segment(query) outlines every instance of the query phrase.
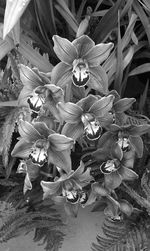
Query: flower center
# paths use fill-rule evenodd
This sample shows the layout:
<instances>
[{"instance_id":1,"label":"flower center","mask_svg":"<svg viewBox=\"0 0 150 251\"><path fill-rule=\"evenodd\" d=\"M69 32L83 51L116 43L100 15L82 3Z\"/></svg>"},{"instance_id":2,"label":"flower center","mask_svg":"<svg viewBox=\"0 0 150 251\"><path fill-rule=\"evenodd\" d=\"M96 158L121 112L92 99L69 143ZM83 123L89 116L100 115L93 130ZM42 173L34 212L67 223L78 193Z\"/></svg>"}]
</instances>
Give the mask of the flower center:
<instances>
[{"instance_id":1,"label":"flower center","mask_svg":"<svg viewBox=\"0 0 150 251\"><path fill-rule=\"evenodd\" d=\"M88 198L88 196L86 192L84 191L80 191L80 196L79 201L81 205L83 205L87 202Z\"/></svg>"},{"instance_id":2,"label":"flower center","mask_svg":"<svg viewBox=\"0 0 150 251\"><path fill-rule=\"evenodd\" d=\"M82 115L81 119L84 125L84 129L86 136L89 140L96 140L101 136L102 132L102 127L100 125L99 121L96 119L90 114L85 114L83 115Z\"/></svg>"},{"instance_id":3,"label":"flower center","mask_svg":"<svg viewBox=\"0 0 150 251\"><path fill-rule=\"evenodd\" d=\"M35 164L36 164L40 166L43 166L46 161L47 163L47 156L48 158L47 149L48 148L46 143L44 140L43 142L39 140L39 141L36 142L33 146L29 155L29 157L34 165Z\"/></svg>"},{"instance_id":4,"label":"flower center","mask_svg":"<svg viewBox=\"0 0 150 251\"><path fill-rule=\"evenodd\" d=\"M109 174L118 170L119 166L119 162L118 164L116 159L116 161L114 160L108 160L107 162L103 162L101 166L100 167L101 172L105 174Z\"/></svg>"},{"instance_id":5,"label":"flower center","mask_svg":"<svg viewBox=\"0 0 150 251\"><path fill-rule=\"evenodd\" d=\"M42 106L45 102L45 98L43 94L39 94L35 93L34 94L30 96L27 100L28 103L31 110L37 113L39 112Z\"/></svg>"},{"instance_id":6,"label":"flower center","mask_svg":"<svg viewBox=\"0 0 150 251\"><path fill-rule=\"evenodd\" d=\"M76 190L70 190L72 191L65 190L64 193L65 198L66 196L67 201L71 202L72 204L76 204L78 202L79 196L78 191Z\"/></svg>"},{"instance_id":7,"label":"flower center","mask_svg":"<svg viewBox=\"0 0 150 251\"><path fill-rule=\"evenodd\" d=\"M128 138L124 137L119 137L117 142L120 147L121 148L123 152L128 152L126 151L130 150L130 143Z\"/></svg>"},{"instance_id":8,"label":"flower center","mask_svg":"<svg viewBox=\"0 0 150 251\"><path fill-rule=\"evenodd\" d=\"M72 74L73 72L72 80L75 86L76 85L78 87L82 87L86 85L90 78L90 75L88 65L86 61L82 59L75 59L73 63L73 67Z\"/></svg>"}]
</instances>

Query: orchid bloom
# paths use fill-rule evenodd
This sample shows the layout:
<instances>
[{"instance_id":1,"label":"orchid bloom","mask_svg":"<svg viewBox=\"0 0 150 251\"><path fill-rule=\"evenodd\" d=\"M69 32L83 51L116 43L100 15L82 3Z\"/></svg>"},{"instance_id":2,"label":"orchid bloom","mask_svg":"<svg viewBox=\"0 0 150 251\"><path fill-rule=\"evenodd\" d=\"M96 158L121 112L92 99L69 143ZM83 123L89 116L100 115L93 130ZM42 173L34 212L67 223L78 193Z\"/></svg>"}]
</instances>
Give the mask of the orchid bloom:
<instances>
[{"instance_id":1,"label":"orchid bloom","mask_svg":"<svg viewBox=\"0 0 150 251\"><path fill-rule=\"evenodd\" d=\"M61 101L62 103L64 99L64 94L63 90L59 87L55 85L51 84L50 80L44 76L38 74L27 66L21 65L20 68L20 74L21 80L23 84L23 88L20 93L19 98L19 106L29 105L30 110L38 114L40 111L44 106L48 108L53 115L59 120L59 116L58 111L56 107L56 104Z\"/></svg>"},{"instance_id":2,"label":"orchid bloom","mask_svg":"<svg viewBox=\"0 0 150 251\"><path fill-rule=\"evenodd\" d=\"M74 143L73 139L67 137L63 135L56 133L52 130L47 127L45 123L41 122L37 122L33 124L29 123L26 121L20 120L19 123L19 127L18 129L21 137L15 146L12 152L12 156L15 157L19 157L23 159L31 159L33 164L41 166L43 166L47 161L49 165L51 163L58 166L68 172L71 170L71 166L70 151Z\"/></svg>"},{"instance_id":3,"label":"orchid bloom","mask_svg":"<svg viewBox=\"0 0 150 251\"><path fill-rule=\"evenodd\" d=\"M118 145L120 148L122 152L122 153L128 151L132 148L134 148L136 152L138 157L141 158L143 154L143 141L141 137L141 136L149 131L150 131L150 126L149 124L141 125L130 125L120 126L116 124L111 124L109 127L109 131L108 131L102 135L102 136L99 140L99 147L101 147L104 143L104 141L106 145L108 141L108 143L111 148L115 148Z\"/></svg>"},{"instance_id":4,"label":"orchid bloom","mask_svg":"<svg viewBox=\"0 0 150 251\"><path fill-rule=\"evenodd\" d=\"M88 139L90 140L94 140L98 139L101 135L102 131L102 127L106 126L112 122L112 117L110 113L108 112L111 110L114 96L110 95L106 97L100 97L100 98L93 95L88 95L88 96L82 99L78 102L76 104L69 102L65 103L59 102L57 106L59 110L62 117L66 123L63 128L61 133L76 140L77 139L85 133Z\"/></svg>"},{"instance_id":5,"label":"orchid bloom","mask_svg":"<svg viewBox=\"0 0 150 251\"><path fill-rule=\"evenodd\" d=\"M84 35L76 39L71 42L68 40L57 35L53 35L54 46L54 50L57 56L61 61L53 68L51 76L52 83L62 87L67 84L73 82L74 85L78 87L82 87L88 84L93 88L98 90L104 93L108 91L108 81L106 73L100 64L101 64L106 60L109 55L111 50L113 47L113 43L102 43L95 45L94 41L86 35Z\"/></svg>"},{"instance_id":6,"label":"orchid bloom","mask_svg":"<svg viewBox=\"0 0 150 251\"><path fill-rule=\"evenodd\" d=\"M87 195L83 188L90 183L93 179L93 178L90 174L90 169L89 167L86 171L84 165L84 164L81 160L79 167L74 171L73 170L66 174L66 173L60 174L62 175L58 178L54 178L56 179L52 182L44 181L42 179L41 184L43 191L43 197L44 199L49 196L55 201L61 203L61 201L64 205L66 209L66 211L71 210L70 213L76 214L78 209L79 204L85 204L87 200Z\"/></svg>"},{"instance_id":7,"label":"orchid bloom","mask_svg":"<svg viewBox=\"0 0 150 251\"><path fill-rule=\"evenodd\" d=\"M106 187L111 190L113 190L118 187L119 187L123 180L133 180L138 178L138 175L132 170L134 163L134 159L135 153L133 149L132 149L129 151L124 153L122 158L122 154L119 147L118 146L117 152L115 148L114 151L114 152L112 157L108 157L106 161L103 162L100 166L100 170L104 175L104 179L105 187Z\"/></svg>"}]
</instances>

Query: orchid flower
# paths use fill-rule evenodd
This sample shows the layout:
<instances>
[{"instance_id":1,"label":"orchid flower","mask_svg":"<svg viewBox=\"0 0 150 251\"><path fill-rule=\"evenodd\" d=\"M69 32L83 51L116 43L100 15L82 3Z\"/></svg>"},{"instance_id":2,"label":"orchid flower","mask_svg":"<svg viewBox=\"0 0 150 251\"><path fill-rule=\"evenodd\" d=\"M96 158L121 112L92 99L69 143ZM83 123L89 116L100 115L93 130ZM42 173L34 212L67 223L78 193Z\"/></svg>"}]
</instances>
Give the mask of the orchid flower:
<instances>
[{"instance_id":1,"label":"orchid flower","mask_svg":"<svg viewBox=\"0 0 150 251\"><path fill-rule=\"evenodd\" d=\"M76 104L69 102L65 103L59 102L57 106L59 110L62 117L66 123L64 126L61 133L76 140L77 139L85 133L88 139L90 140L94 140L98 139L101 135L102 131L102 127L106 126L112 122L112 117L110 113L108 112L111 110L113 102L114 96L110 95L106 97L100 97L100 98L93 95L88 95L88 96L82 99L78 102Z\"/></svg>"},{"instance_id":2,"label":"orchid flower","mask_svg":"<svg viewBox=\"0 0 150 251\"><path fill-rule=\"evenodd\" d=\"M31 159L33 164L41 166L43 166L47 161L49 165L51 163L63 169L67 172L70 172L71 168L70 150L72 147L74 143L73 139L67 137L63 135L56 133L52 130L47 127L45 123L39 122L37 122L33 124L29 123L26 121L20 120L18 129L21 137L15 146L12 152L12 156L15 157L19 157L23 159Z\"/></svg>"},{"instance_id":3,"label":"orchid flower","mask_svg":"<svg viewBox=\"0 0 150 251\"><path fill-rule=\"evenodd\" d=\"M104 69L100 65L106 60L109 55L111 50L113 47L113 43L102 43L95 45L94 41L86 35L84 35L76 39L71 42L68 40L57 35L53 35L54 46L54 50L57 56L61 61L53 68L51 76L52 83L57 85L63 87L71 82L78 87L82 87L88 84L92 88L101 91L102 93L106 93L108 89L108 81L106 73Z\"/></svg>"},{"instance_id":4,"label":"orchid flower","mask_svg":"<svg viewBox=\"0 0 150 251\"><path fill-rule=\"evenodd\" d=\"M83 188L91 182L93 178L90 174L90 169L89 167L86 171L84 165L84 164L81 160L79 167L74 171L73 170L66 174L66 173L60 174L62 175L58 178L54 178L56 179L52 182L45 181L41 181L41 185L43 190L43 197L44 199L49 196L57 202L62 203L63 203L66 208L66 211L71 210L70 213L76 214L78 209L79 204L84 204L87 200L87 195Z\"/></svg>"},{"instance_id":5,"label":"orchid flower","mask_svg":"<svg viewBox=\"0 0 150 251\"><path fill-rule=\"evenodd\" d=\"M48 108L53 115L59 120L59 113L57 107L56 109L56 104L61 101L62 103L64 100L64 94L63 90L59 87L52 84L51 84L50 80L38 72L38 74L34 69L34 71L27 66L21 65L20 68L20 77L23 84L23 88L20 93L19 98L19 106L23 106L28 104L31 111L33 111L38 114L41 110L44 107Z\"/></svg>"},{"instance_id":6,"label":"orchid flower","mask_svg":"<svg viewBox=\"0 0 150 251\"><path fill-rule=\"evenodd\" d=\"M113 194L111 194L111 191L107 188L105 187L104 183L95 182L91 184L91 192L87 201L85 205L86 206L93 204L94 204L94 206L92 210L92 212L103 211L106 216L114 220L120 220L122 219L124 214L128 216L129 216L133 213L132 212L137 210L136 208L132 208L134 207L127 201L122 199L120 200L117 199L117 196L113 190ZM116 195L114 196L111 195Z\"/></svg>"},{"instance_id":7,"label":"orchid flower","mask_svg":"<svg viewBox=\"0 0 150 251\"><path fill-rule=\"evenodd\" d=\"M149 124L141 125L130 125L120 126L115 124L111 124L108 131L102 135L103 136L99 139L98 146L101 147L102 147L103 144L108 145L112 148L116 148L115 147L117 144L120 148L122 152L128 151L129 149L133 147L134 148L136 152L138 157L141 158L143 154L143 141L141 137L141 136L149 131L150 131L150 126Z\"/></svg>"},{"instance_id":8,"label":"orchid flower","mask_svg":"<svg viewBox=\"0 0 150 251\"><path fill-rule=\"evenodd\" d=\"M109 158L105 161L100 165L100 170L104 175L104 179L105 187L106 187L111 190L113 190L118 187L119 187L123 180L133 180L138 178L138 175L132 170L134 163L134 159L135 153L133 149L132 149L129 151L124 153L122 158L122 154L114 151L113 156ZM118 151L120 150L118 146ZM120 158L118 157L120 154Z\"/></svg>"}]
</instances>

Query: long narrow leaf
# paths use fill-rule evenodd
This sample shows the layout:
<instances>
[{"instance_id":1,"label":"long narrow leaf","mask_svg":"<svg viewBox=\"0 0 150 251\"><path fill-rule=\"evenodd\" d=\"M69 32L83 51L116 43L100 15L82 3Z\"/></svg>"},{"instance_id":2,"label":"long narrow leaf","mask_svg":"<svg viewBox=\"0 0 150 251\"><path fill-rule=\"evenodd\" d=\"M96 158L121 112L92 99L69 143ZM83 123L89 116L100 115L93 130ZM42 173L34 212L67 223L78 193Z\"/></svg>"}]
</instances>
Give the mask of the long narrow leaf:
<instances>
[{"instance_id":1,"label":"long narrow leaf","mask_svg":"<svg viewBox=\"0 0 150 251\"><path fill-rule=\"evenodd\" d=\"M120 95L121 93L121 84L123 76L123 60L122 49L123 51L122 46L121 40L120 25L120 13L118 13L118 37L117 52L117 56L116 71L114 84L114 88Z\"/></svg>"},{"instance_id":2,"label":"long narrow leaf","mask_svg":"<svg viewBox=\"0 0 150 251\"><path fill-rule=\"evenodd\" d=\"M133 7L135 11L139 17L144 27L145 31L146 32L149 43L150 46L150 22L147 16L146 15L146 14L141 6L138 2L139 1L135 0L133 3Z\"/></svg>"},{"instance_id":3,"label":"long narrow leaf","mask_svg":"<svg viewBox=\"0 0 150 251\"><path fill-rule=\"evenodd\" d=\"M30 1L31 0L25 0L27 1L21 0L7 0L6 3L5 13L4 18L4 24L3 37L5 40L6 35L11 31L14 26L18 21L24 12L28 5Z\"/></svg>"},{"instance_id":4,"label":"long narrow leaf","mask_svg":"<svg viewBox=\"0 0 150 251\"><path fill-rule=\"evenodd\" d=\"M123 2L122 0L118 0L115 5L111 8L109 10L105 15L100 21L97 26L92 36L92 39L98 43L102 42L103 40L107 38L107 37L114 28L116 27L118 19L118 11L121 6ZM110 21L111 19L111 23Z\"/></svg>"},{"instance_id":5,"label":"long narrow leaf","mask_svg":"<svg viewBox=\"0 0 150 251\"><path fill-rule=\"evenodd\" d=\"M64 0L57 0L57 3L59 4L55 4L55 7L58 11L63 17L67 23L72 29L76 34L78 28L78 24L76 20L66 4Z\"/></svg>"},{"instance_id":6,"label":"long narrow leaf","mask_svg":"<svg viewBox=\"0 0 150 251\"><path fill-rule=\"evenodd\" d=\"M129 76L137 75L140 74L148 72L150 72L150 63L147 63L143 64L135 68L130 72Z\"/></svg>"},{"instance_id":7,"label":"long narrow leaf","mask_svg":"<svg viewBox=\"0 0 150 251\"><path fill-rule=\"evenodd\" d=\"M86 2L88 1L86 0L82 0L82 1L78 9L76 16L78 22L82 21L81 20L81 18Z\"/></svg>"},{"instance_id":8,"label":"long narrow leaf","mask_svg":"<svg viewBox=\"0 0 150 251\"><path fill-rule=\"evenodd\" d=\"M13 42L13 41L9 43L9 42L4 40L0 38L0 60L5 56L6 56L7 53L15 47L15 46Z\"/></svg>"},{"instance_id":9,"label":"long narrow leaf","mask_svg":"<svg viewBox=\"0 0 150 251\"><path fill-rule=\"evenodd\" d=\"M139 111L142 115L143 112L147 97L149 85L149 80L148 78L146 85L144 89L143 94L141 94L139 104Z\"/></svg>"}]
</instances>

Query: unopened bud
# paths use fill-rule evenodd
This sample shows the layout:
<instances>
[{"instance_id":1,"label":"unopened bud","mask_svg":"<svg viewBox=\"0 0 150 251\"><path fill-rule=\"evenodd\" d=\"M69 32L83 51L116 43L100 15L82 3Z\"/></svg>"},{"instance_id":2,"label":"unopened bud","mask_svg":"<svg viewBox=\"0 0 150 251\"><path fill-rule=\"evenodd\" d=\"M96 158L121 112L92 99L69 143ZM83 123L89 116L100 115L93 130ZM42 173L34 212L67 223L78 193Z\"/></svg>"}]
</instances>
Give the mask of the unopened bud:
<instances>
[{"instance_id":1,"label":"unopened bud","mask_svg":"<svg viewBox=\"0 0 150 251\"><path fill-rule=\"evenodd\" d=\"M81 22L79 26L76 34L76 38L80 37L81 36L85 33L87 29L89 24L90 17L91 16L87 15L85 17Z\"/></svg>"}]
</instances>

